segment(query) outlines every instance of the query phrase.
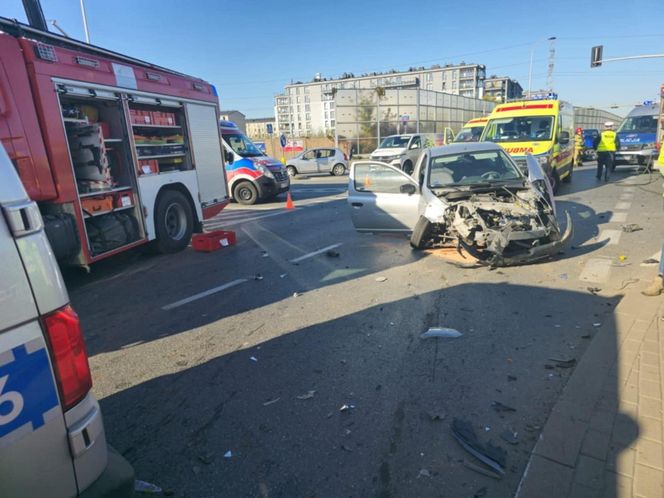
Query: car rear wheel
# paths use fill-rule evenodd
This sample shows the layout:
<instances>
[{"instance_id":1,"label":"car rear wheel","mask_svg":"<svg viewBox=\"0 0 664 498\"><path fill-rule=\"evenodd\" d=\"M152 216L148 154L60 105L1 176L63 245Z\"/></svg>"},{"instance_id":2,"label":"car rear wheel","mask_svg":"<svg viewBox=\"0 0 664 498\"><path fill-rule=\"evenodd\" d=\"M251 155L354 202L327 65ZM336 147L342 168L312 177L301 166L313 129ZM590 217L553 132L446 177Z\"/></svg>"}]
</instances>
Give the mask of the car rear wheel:
<instances>
[{"instance_id":1,"label":"car rear wheel","mask_svg":"<svg viewBox=\"0 0 664 498\"><path fill-rule=\"evenodd\" d=\"M332 174L335 176L342 176L345 172L346 169L344 165L340 163L339 163L334 166L332 170Z\"/></svg>"},{"instance_id":2,"label":"car rear wheel","mask_svg":"<svg viewBox=\"0 0 664 498\"><path fill-rule=\"evenodd\" d=\"M256 203L258 199L258 192L256 187L251 183L247 181L243 181L236 186L234 190L234 197L237 202L244 205L252 205Z\"/></svg>"},{"instance_id":3,"label":"car rear wheel","mask_svg":"<svg viewBox=\"0 0 664 498\"><path fill-rule=\"evenodd\" d=\"M411 235L410 241L410 245L415 249L421 250L425 248L430 245L430 239L432 231L432 226L428 219L422 216L421 216L415 226Z\"/></svg>"},{"instance_id":4,"label":"car rear wheel","mask_svg":"<svg viewBox=\"0 0 664 498\"><path fill-rule=\"evenodd\" d=\"M162 253L172 253L177 252L186 248L190 241L194 224L192 208L186 197L180 192L173 190L167 190L159 196L155 210L155 222L156 238L155 245L157 250Z\"/></svg>"},{"instance_id":5,"label":"car rear wheel","mask_svg":"<svg viewBox=\"0 0 664 498\"><path fill-rule=\"evenodd\" d=\"M287 172L290 177L294 177L297 175L297 171L295 167L290 165L288 166L287 167Z\"/></svg>"}]
</instances>

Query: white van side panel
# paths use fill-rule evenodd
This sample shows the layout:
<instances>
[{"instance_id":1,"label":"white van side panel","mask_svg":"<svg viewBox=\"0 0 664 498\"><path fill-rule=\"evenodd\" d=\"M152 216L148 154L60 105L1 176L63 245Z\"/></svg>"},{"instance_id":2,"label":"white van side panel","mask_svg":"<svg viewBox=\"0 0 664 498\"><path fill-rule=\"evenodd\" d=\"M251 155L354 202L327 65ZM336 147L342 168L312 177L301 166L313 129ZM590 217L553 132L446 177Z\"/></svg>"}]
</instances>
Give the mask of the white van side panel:
<instances>
[{"instance_id":1,"label":"white van side panel","mask_svg":"<svg viewBox=\"0 0 664 498\"><path fill-rule=\"evenodd\" d=\"M204 205L217 203L225 200L228 196L224 167L221 141L215 106L186 103L185 107L190 135L193 159L198 180L200 202Z\"/></svg>"}]
</instances>

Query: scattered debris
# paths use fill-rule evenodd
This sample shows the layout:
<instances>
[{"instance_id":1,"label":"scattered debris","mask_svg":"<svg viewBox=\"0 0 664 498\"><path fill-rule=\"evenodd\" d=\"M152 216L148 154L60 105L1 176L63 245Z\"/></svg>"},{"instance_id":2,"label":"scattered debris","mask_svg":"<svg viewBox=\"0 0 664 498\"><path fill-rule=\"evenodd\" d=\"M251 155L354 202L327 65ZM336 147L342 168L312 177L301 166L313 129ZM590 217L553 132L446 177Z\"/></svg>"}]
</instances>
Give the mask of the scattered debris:
<instances>
[{"instance_id":1,"label":"scattered debris","mask_svg":"<svg viewBox=\"0 0 664 498\"><path fill-rule=\"evenodd\" d=\"M487 495L487 488L485 487L483 487L479 489L474 493L473 498L481 498Z\"/></svg>"},{"instance_id":2,"label":"scattered debris","mask_svg":"<svg viewBox=\"0 0 664 498\"><path fill-rule=\"evenodd\" d=\"M263 250L262 253L262 257L266 258L270 256L269 255L267 251Z\"/></svg>"},{"instance_id":3,"label":"scattered debris","mask_svg":"<svg viewBox=\"0 0 664 498\"><path fill-rule=\"evenodd\" d=\"M516 381L517 379L517 377L512 375L508 375L507 378L508 381L513 382L511 381Z\"/></svg>"},{"instance_id":4,"label":"scattered debris","mask_svg":"<svg viewBox=\"0 0 664 498\"><path fill-rule=\"evenodd\" d=\"M630 285L637 283L640 281L638 278L631 278L623 280L621 286L617 289L619 290L623 290Z\"/></svg>"},{"instance_id":5,"label":"scattered debris","mask_svg":"<svg viewBox=\"0 0 664 498\"><path fill-rule=\"evenodd\" d=\"M336 251L332 250L328 250L325 255L329 258L338 258L340 255L340 253Z\"/></svg>"},{"instance_id":6,"label":"scattered debris","mask_svg":"<svg viewBox=\"0 0 664 498\"><path fill-rule=\"evenodd\" d=\"M506 452L502 447L494 446L490 441L483 445L480 443L470 422L454 418L452 426L452 435L466 451L501 475L504 475L505 471Z\"/></svg>"},{"instance_id":7,"label":"scattered debris","mask_svg":"<svg viewBox=\"0 0 664 498\"><path fill-rule=\"evenodd\" d=\"M207 454L198 455L197 459L206 465L210 465L214 460L214 455L211 453L205 453Z\"/></svg>"},{"instance_id":8,"label":"scattered debris","mask_svg":"<svg viewBox=\"0 0 664 498\"><path fill-rule=\"evenodd\" d=\"M344 451L350 452L354 451L350 447L345 445L341 445L341 449Z\"/></svg>"},{"instance_id":9,"label":"scattered debris","mask_svg":"<svg viewBox=\"0 0 664 498\"><path fill-rule=\"evenodd\" d=\"M307 393L300 395L296 397L298 400L307 400L313 398L316 392L315 390L309 390Z\"/></svg>"},{"instance_id":10,"label":"scattered debris","mask_svg":"<svg viewBox=\"0 0 664 498\"><path fill-rule=\"evenodd\" d=\"M293 297L299 297L301 294L297 292L294 292L292 296Z\"/></svg>"},{"instance_id":11,"label":"scattered debris","mask_svg":"<svg viewBox=\"0 0 664 498\"><path fill-rule=\"evenodd\" d=\"M500 436L503 440L507 442L508 444L515 445L519 443L518 437L518 433L516 431L512 431L512 430L507 429L501 433Z\"/></svg>"},{"instance_id":12,"label":"scattered debris","mask_svg":"<svg viewBox=\"0 0 664 498\"><path fill-rule=\"evenodd\" d=\"M548 370L553 370L555 367L552 365L547 363L547 364L544 365L544 368Z\"/></svg>"},{"instance_id":13,"label":"scattered debris","mask_svg":"<svg viewBox=\"0 0 664 498\"><path fill-rule=\"evenodd\" d=\"M259 273L256 273L254 276L254 280L258 280L257 281L263 280L264 277Z\"/></svg>"},{"instance_id":14,"label":"scattered debris","mask_svg":"<svg viewBox=\"0 0 664 498\"><path fill-rule=\"evenodd\" d=\"M593 322L593 327L601 327L602 324L599 322L595 322L594 324Z\"/></svg>"},{"instance_id":15,"label":"scattered debris","mask_svg":"<svg viewBox=\"0 0 664 498\"><path fill-rule=\"evenodd\" d=\"M575 366L577 361L575 358L574 358L567 360L557 359L553 358L549 358L549 360L555 362L555 366L559 368L571 368Z\"/></svg>"},{"instance_id":16,"label":"scattered debris","mask_svg":"<svg viewBox=\"0 0 664 498\"><path fill-rule=\"evenodd\" d=\"M516 409L514 408L504 404L497 401L493 401L491 405L494 410L498 412L516 412Z\"/></svg>"},{"instance_id":17,"label":"scattered debris","mask_svg":"<svg viewBox=\"0 0 664 498\"><path fill-rule=\"evenodd\" d=\"M598 287L587 287L587 289L591 294L596 295L597 295L597 293L601 292L602 289Z\"/></svg>"},{"instance_id":18,"label":"scattered debris","mask_svg":"<svg viewBox=\"0 0 664 498\"><path fill-rule=\"evenodd\" d=\"M496 479L500 480L502 476L498 473L493 471L477 465L466 460L464 460L463 465L467 468L483 475Z\"/></svg>"},{"instance_id":19,"label":"scattered debris","mask_svg":"<svg viewBox=\"0 0 664 498\"><path fill-rule=\"evenodd\" d=\"M563 273L559 275L559 278L562 280L568 280L568 275L567 273Z\"/></svg>"},{"instance_id":20,"label":"scattered debris","mask_svg":"<svg viewBox=\"0 0 664 498\"><path fill-rule=\"evenodd\" d=\"M487 426L485 426L484 429L485 432L489 432L491 431L491 427Z\"/></svg>"},{"instance_id":21,"label":"scattered debris","mask_svg":"<svg viewBox=\"0 0 664 498\"><path fill-rule=\"evenodd\" d=\"M431 327L425 332L420 335L420 339L425 339L434 337L447 338L457 338L463 335L462 333L454 329L441 327Z\"/></svg>"},{"instance_id":22,"label":"scattered debris","mask_svg":"<svg viewBox=\"0 0 664 498\"><path fill-rule=\"evenodd\" d=\"M341 406L339 410L341 412L347 412L356 407L353 405L349 405L345 404Z\"/></svg>"},{"instance_id":23,"label":"scattered debris","mask_svg":"<svg viewBox=\"0 0 664 498\"><path fill-rule=\"evenodd\" d=\"M375 279L376 282L385 282L387 279L387 277L381 276L377 277Z\"/></svg>"},{"instance_id":24,"label":"scattered debris","mask_svg":"<svg viewBox=\"0 0 664 498\"><path fill-rule=\"evenodd\" d=\"M252 356L251 355L250 360L254 362L258 362L258 359L256 357Z\"/></svg>"},{"instance_id":25,"label":"scattered debris","mask_svg":"<svg viewBox=\"0 0 664 498\"><path fill-rule=\"evenodd\" d=\"M626 261L627 257L628 256L622 255L620 255L619 258L620 261L622 262Z\"/></svg>"},{"instance_id":26,"label":"scattered debris","mask_svg":"<svg viewBox=\"0 0 664 498\"><path fill-rule=\"evenodd\" d=\"M642 230L644 229L639 225L635 223L630 223L632 224L625 224L621 226L622 231L626 233L630 233Z\"/></svg>"},{"instance_id":27,"label":"scattered debris","mask_svg":"<svg viewBox=\"0 0 664 498\"><path fill-rule=\"evenodd\" d=\"M592 337L592 335L590 334L586 334L581 336L581 339L591 339Z\"/></svg>"},{"instance_id":28,"label":"scattered debris","mask_svg":"<svg viewBox=\"0 0 664 498\"><path fill-rule=\"evenodd\" d=\"M282 274L280 274L280 278L282 279L286 277L288 274L286 273Z\"/></svg>"},{"instance_id":29,"label":"scattered debris","mask_svg":"<svg viewBox=\"0 0 664 498\"><path fill-rule=\"evenodd\" d=\"M268 406L278 402L280 399L280 397L277 397L277 398L267 401L263 403L263 406Z\"/></svg>"},{"instance_id":30,"label":"scattered debris","mask_svg":"<svg viewBox=\"0 0 664 498\"><path fill-rule=\"evenodd\" d=\"M417 478L419 479L421 477L426 477L431 478L431 474L430 474L429 470L425 469L421 469L418 474Z\"/></svg>"},{"instance_id":31,"label":"scattered debris","mask_svg":"<svg viewBox=\"0 0 664 498\"><path fill-rule=\"evenodd\" d=\"M154 484L144 481L136 479L134 483L134 491L142 493L154 494L158 494L162 493L162 489L158 486Z\"/></svg>"},{"instance_id":32,"label":"scattered debris","mask_svg":"<svg viewBox=\"0 0 664 498\"><path fill-rule=\"evenodd\" d=\"M536 432L540 430L541 430L541 426L537 425L535 425L527 424L526 427L525 427L528 432Z\"/></svg>"},{"instance_id":33,"label":"scattered debris","mask_svg":"<svg viewBox=\"0 0 664 498\"><path fill-rule=\"evenodd\" d=\"M659 264L659 261L656 259L651 257L641 262L640 266L644 266L657 265Z\"/></svg>"},{"instance_id":34,"label":"scattered debris","mask_svg":"<svg viewBox=\"0 0 664 498\"><path fill-rule=\"evenodd\" d=\"M345 433L346 436L348 436L353 432L349 429L345 429L344 433Z\"/></svg>"},{"instance_id":35,"label":"scattered debris","mask_svg":"<svg viewBox=\"0 0 664 498\"><path fill-rule=\"evenodd\" d=\"M224 458L230 458L232 457L232 453L231 450L229 450L224 454Z\"/></svg>"},{"instance_id":36,"label":"scattered debris","mask_svg":"<svg viewBox=\"0 0 664 498\"><path fill-rule=\"evenodd\" d=\"M443 409L439 409L441 410L437 410L429 412L428 415L431 421L442 421L446 418L447 414L447 412Z\"/></svg>"}]
</instances>

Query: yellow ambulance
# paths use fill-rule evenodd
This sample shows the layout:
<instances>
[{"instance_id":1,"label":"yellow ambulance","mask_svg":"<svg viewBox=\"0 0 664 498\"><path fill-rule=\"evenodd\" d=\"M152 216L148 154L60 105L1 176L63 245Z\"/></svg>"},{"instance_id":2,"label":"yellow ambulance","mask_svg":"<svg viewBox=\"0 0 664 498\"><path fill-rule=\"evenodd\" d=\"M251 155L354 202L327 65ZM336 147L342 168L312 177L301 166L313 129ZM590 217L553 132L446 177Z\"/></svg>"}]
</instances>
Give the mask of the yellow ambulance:
<instances>
[{"instance_id":1,"label":"yellow ambulance","mask_svg":"<svg viewBox=\"0 0 664 498\"><path fill-rule=\"evenodd\" d=\"M480 140L499 143L512 157L522 169L526 172L526 154L533 154L549 177L555 192L558 188L560 182L568 182L572 179L574 152L574 112L571 104L558 100L555 95L547 95L548 99L516 101L498 105L492 112Z\"/></svg>"},{"instance_id":2,"label":"yellow ambulance","mask_svg":"<svg viewBox=\"0 0 664 498\"><path fill-rule=\"evenodd\" d=\"M488 120L488 116L479 118L472 119L466 123L456 136L453 142L475 142L479 141Z\"/></svg>"}]
</instances>

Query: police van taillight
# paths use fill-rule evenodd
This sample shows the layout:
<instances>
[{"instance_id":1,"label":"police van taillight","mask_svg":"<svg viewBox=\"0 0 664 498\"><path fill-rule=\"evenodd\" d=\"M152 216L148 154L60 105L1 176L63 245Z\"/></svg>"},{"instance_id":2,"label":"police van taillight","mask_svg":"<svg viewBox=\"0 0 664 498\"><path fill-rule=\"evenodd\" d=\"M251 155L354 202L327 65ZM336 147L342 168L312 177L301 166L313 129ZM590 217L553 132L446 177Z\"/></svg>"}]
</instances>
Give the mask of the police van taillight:
<instances>
[{"instance_id":1,"label":"police van taillight","mask_svg":"<svg viewBox=\"0 0 664 498\"><path fill-rule=\"evenodd\" d=\"M80 322L77 314L71 306L68 305L43 317L43 321L50 344L54 369L64 411L68 410L85 397L92 387L92 380Z\"/></svg>"}]
</instances>

